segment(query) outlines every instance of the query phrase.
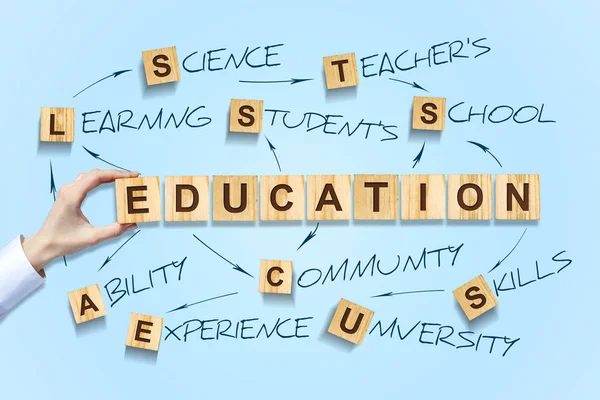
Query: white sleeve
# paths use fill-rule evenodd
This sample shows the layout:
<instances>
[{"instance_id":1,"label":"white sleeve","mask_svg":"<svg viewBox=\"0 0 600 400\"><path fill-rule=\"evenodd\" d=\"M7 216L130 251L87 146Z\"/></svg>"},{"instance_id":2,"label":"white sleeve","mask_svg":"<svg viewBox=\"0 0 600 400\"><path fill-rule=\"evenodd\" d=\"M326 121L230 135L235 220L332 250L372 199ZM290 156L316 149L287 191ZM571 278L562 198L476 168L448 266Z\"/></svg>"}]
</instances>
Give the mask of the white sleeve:
<instances>
[{"instance_id":1,"label":"white sleeve","mask_svg":"<svg viewBox=\"0 0 600 400\"><path fill-rule=\"evenodd\" d=\"M20 301L44 283L45 279L45 275L42 269L39 274L32 266L25 254L22 246L23 236L18 236L2 249L0 251L0 318Z\"/></svg>"}]
</instances>

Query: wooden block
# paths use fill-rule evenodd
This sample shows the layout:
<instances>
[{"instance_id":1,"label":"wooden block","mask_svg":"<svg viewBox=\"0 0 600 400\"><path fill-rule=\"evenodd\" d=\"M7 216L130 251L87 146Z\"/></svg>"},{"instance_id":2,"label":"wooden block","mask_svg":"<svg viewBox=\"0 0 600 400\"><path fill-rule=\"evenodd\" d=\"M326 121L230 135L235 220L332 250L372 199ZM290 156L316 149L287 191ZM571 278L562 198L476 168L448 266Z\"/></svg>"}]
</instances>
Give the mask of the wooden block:
<instances>
[{"instance_id":1,"label":"wooden block","mask_svg":"<svg viewBox=\"0 0 600 400\"><path fill-rule=\"evenodd\" d=\"M151 222L160 221L162 218L159 177L143 177L118 179L115 181L117 220L121 224L130 223Z\"/></svg>"},{"instance_id":2,"label":"wooden block","mask_svg":"<svg viewBox=\"0 0 600 400\"><path fill-rule=\"evenodd\" d=\"M213 176L213 220L218 221L256 221L258 216L258 176Z\"/></svg>"},{"instance_id":3,"label":"wooden block","mask_svg":"<svg viewBox=\"0 0 600 400\"><path fill-rule=\"evenodd\" d=\"M262 130L263 106L263 100L248 100L232 99L230 105L230 132L255 133L260 133Z\"/></svg>"},{"instance_id":4,"label":"wooden block","mask_svg":"<svg viewBox=\"0 0 600 400\"><path fill-rule=\"evenodd\" d=\"M351 179L350 175L310 175L307 181L307 220L349 220L351 216Z\"/></svg>"},{"instance_id":5,"label":"wooden block","mask_svg":"<svg viewBox=\"0 0 600 400\"><path fill-rule=\"evenodd\" d=\"M540 220L540 175L536 174L508 174L506 175L496 175L496 219L501 220Z\"/></svg>"},{"instance_id":6,"label":"wooden block","mask_svg":"<svg viewBox=\"0 0 600 400\"><path fill-rule=\"evenodd\" d=\"M333 56L323 57L325 76L328 89L332 89L355 86L359 85L358 69L357 68L355 53L350 53Z\"/></svg>"},{"instance_id":7,"label":"wooden block","mask_svg":"<svg viewBox=\"0 0 600 400\"><path fill-rule=\"evenodd\" d=\"M142 52L143 61L147 84L148 86L172 82L180 80L180 72L177 54L175 45L171 47L145 51Z\"/></svg>"},{"instance_id":8,"label":"wooden block","mask_svg":"<svg viewBox=\"0 0 600 400\"><path fill-rule=\"evenodd\" d=\"M445 126L446 108L446 99L444 98L415 96L413 103L413 113L412 128L420 130L428 130L443 131Z\"/></svg>"},{"instance_id":9,"label":"wooden block","mask_svg":"<svg viewBox=\"0 0 600 400\"><path fill-rule=\"evenodd\" d=\"M453 293L464 312L469 320L473 320L494 307L498 304L497 300L484 279L482 275L480 275L453 291Z\"/></svg>"},{"instance_id":10,"label":"wooden block","mask_svg":"<svg viewBox=\"0 0 600 400\"><path fill-rule=\"evenodd\" d=\"M259 292L263 293L286 294L291 294L293 278L293 266L292 261L274 260L260 260Z\"/></svg>"},{"instance_id":11,"label":"wooden block","mask_svg":"<svg viewBox=\"0 0 600 400\"><path fill-rule=\"evenodd\" d=\"M69 292L68 296L75 321L78 324L102 317L106 316L106 311L98 284L95 284L90 286Z\"/></svg>"},{"instance_id":12,"label":"wooden block","mask_svg":"<svg viewBox=\"0 0 600 400\"><path fill-rule=\"evenodd\" d=\"M446 182L445 175L401 175L401 220L440 220L446 218Z\"/></svg>"},{"instance_id":13,"label":"wooden block","mask_svg":"<svg viewBox=\"0 0 600 400\"><path fill-rule=\"evenodd\" d=\"M264 221L277 220L275 221L292 220L304 220L305 216L305 207L304 176L300 175L296 176L282 175L284 176L261 176L260 181L260 219Z\"/></svg>"},{"instance_id":14,"label":"wooden block","mask_svg":"<svg viewBox=\"0 0 600 400\"><path fill-rule=\"evenodd\" d=\"M391 175L354 175L354 220L394 220L398 219L398 175L393 174Z\"/></svg>"},{"instance_id":15,"label":"wooden block","mask_svg":"<svg viewBox=\"0 0 600 400\"><path fill-rule=\"evenodd\" d=\"M209 189L208 176L167 176L165 179L165 221L207 221L209 218Z\"/></svg>"},{"instance_id":16,"label":"wooden block","mask_svg":"<svg viewBox=\"0 0 600 400\"><path fill-rule=\"evenodd\" d=\"M491 220L492 216L492 175L483 175L468 174L464 175L448 175L448 219L453 220Z\"/></svg>"},{"instance_id":17,"label":"wooden block","mask_svg":"<svg viewBox=\"0 0 600 400\"><path fill-rule=\"evenodd\" d=\"M161 334L163 325L163 318L140 314L132 312L130 318L126 342L126 346L138 348L147 350L158 351L161 338Z\"/></svg>"},{"instance_id":18,"label":"wooden block","mask_svg":"<svg viewBox=\"0 0 600 400\"><path fill-rule=\"evenodd\" d=\"M40 142L74 142L75 127L74 126L74 108L65 108L43 107L41 109L40 122Z\"/></svg>"},{"instance_id":19,"label":"wooden block","mask_svg":"<svg viewBox=\"0 0 600 400\"><path fill-rule=\"evenodd\" d=\"M328 329L328 332L339 337L358 345L362 343L374 314L375 313L367 309L342 298L339 303Z\"/></svg>"}]
</instances>

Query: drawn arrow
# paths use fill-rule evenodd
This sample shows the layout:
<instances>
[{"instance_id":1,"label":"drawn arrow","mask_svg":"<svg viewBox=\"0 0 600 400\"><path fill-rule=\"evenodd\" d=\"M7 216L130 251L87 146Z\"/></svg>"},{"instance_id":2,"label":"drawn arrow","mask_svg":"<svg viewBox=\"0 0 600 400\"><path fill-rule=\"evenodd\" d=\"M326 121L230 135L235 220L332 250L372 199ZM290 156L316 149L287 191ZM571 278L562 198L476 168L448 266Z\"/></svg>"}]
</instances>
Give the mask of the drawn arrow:
<instances>
[{"instance_id":1,"label":"drawn arrow","mask_svg":"<svg viewBox=\"0 0 600 400\"><path fill-rule=\"evenodd\" d=\"M297 249L297 251L305 244L309 241L314 237L316 236L316 233L319 226L319 222L318 221L314 231L310 231L308 235Z\"/></svg>"},{"instance_id":2,"label":"drawn arrow","mask_svg":"<svg viewBox=\"0 0 600 400\"><path fill-rule=\"evenodd\" d=\"M486 153L490 154L496 161L500 166L501 168L502 166L502 165L498 159L490 152L488 147L479 143L471 141L466 141L478 147L484 151Z\"/></svg>"},{"instance_id":3,"label":"drawn arrow","mask_svg":"<svg viewBox=\"0 0 600 400\"><path fill-rule=\"evenodd\" d=\"M414 169L415 167L420 161L423 154L424 149L425 145L425 141L420 151L414 159L413 158L414 163L412 168Z\"/></svg>"},{"instance_id":4,"label":"drawn arrow","mask_svg":"<svg viewBox=\"0 0 600 400\"><path fill-rule=\"evenodd\" d=\"M494 270L499 266L501 265L501 263L505 261L517 247L525 234L527 230L527 227L523 232L521 236L515 245L511 250L503 259L499 260L496 264L488 273L490 273Z\"/></svg>"},{"instance_id":5,"label":"drawn arrow","mask_svg":"<svg viewBox=\"0 0 600 400\"><path fill-rule=\"evenodd\" d=\"M393 78L389 78L390 80L398 82L412 86L414 88L422 90L426 92L428 92L427 90L413 81L412 83L410 82L405 81Z\"/></svg>"},{"instance_id":6,"label":"drawn arrow","mask_svg":"<svg viewBox=\"0 0 600 400\"><path fill-rule=\"evenodd\" d=\"M302 79L294 78L290 78L292 79L284 80L275 80L267 81L259 80L255 81L245 80L239 80L240 83L265 84L274 84L285 83L289 83L292 85L299 83L313 80L313 78L306 78Z\"/></svg>"},{"instance_id":7,"label":"drawn arrow","mask_svg":"<svg viewBox=\"0 0 600 400\"><path fill-rule=\"evenodd\" d=\"M281 169L279 161L275 152L276 149L265 135L265 139L267 140L269 147L273 154L275 158L280 172L281 172Z\"/></svg>"},{"instance_id":8,"label":"drawn arrow","mask_svg":"<svg viewBox=\"0 0 600 400\"><path fill-rule=\"evenodd\" d=\"M218 296L203 300L193 303L188 304L188 303L176 308L169 311L166 312L169 313L180 310L188 308L195 305L207 302L213 300L229 296L236 295L239 293L237 292L232 292L234 293L230 293Z\"/></svg>"},{"instance_id":9,"label":"drawn arrow","mask_svg":"<svg viewBox=\"0 0 600 400\"><path fill-rule=\"evenodd\" d=\"M107 161L101 158L99 154L91 151L84 146L82 146L84 150L92 156L92 157L112 166L125 171L131 172L130 170L126 169L114 164Z\"/></svg>"},{"instance_id":10,"label":"drawn arrow","mask_svg":"<svg viewBox=\"0 0 600 400\"><path fill-rule=\"evenodd\" d=\"M442 289L436 289L432 290L426 290L416 291L396 292L391 292L385 293L378 295L372 296L372 298L385 297L390 297L398 295L412 294L421 293L440 292L444 292L444 290Z\"/></svg>"},{"instance_id":11,"label":"drawn arrow","mask_svg":"<svg viewBox=\"0 0 600 400\"><path fill-rule=\"evenodd\" d=\"M53 195L53 201L56 202L56 194L57 190L56 189L54 177L53 173L53 169L51 159L50 161L50 191ZM66 256L63 255L63 257L64 265L67 266Z\"/></svg>"},{"instance_id":12,"label":"drawn arrow","mask_svg":"<svg viewBox=\"0 0 600 400\"><path fill-rule=\"evenodd\" d=\"M107 264L108 264L121 248L122 248L134 237L141 231L139 230L138 230L126 240L114 253L107 257L103 264L102 265L99 269L98 272Z\"/></svg>"},{"instance_id":13,"label":"drawn arrow","mask_svg":"<svg viewBox=\"0 0 600 400\"><path fill-rule=\"evenodd\" d=\"M82 90L73 96L73 98L77 97L80 94L86 90L99 83L111 77L115 78L127 72L129 72L132 70L120 70L122 71L117 71L93 83Z\"/></svg>"},{"instance_id":14,"label":"drawn arrow","mask_svg":"<svg viewBox=\"0 0 600 400\"><path fill-rule=\"evenodd\" d=\"M247 272L237 264L235 264L230 261L217 252L200 239L194 234L193 236L199 241L206 247L210 250L228 263L233 266L233 269L237 271L245 274L253 278L254 278L252 275Z\"/></svg>"}]
</instances>

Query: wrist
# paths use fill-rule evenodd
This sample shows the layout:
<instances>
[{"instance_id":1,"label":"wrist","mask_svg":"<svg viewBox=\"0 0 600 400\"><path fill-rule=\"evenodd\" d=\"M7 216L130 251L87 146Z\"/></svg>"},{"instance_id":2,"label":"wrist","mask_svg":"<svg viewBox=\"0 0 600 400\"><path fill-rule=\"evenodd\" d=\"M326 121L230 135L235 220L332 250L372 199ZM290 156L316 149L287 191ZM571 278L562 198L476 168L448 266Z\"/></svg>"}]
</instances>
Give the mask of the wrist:
<instances>
[{"instance_id":1,"label":"wrist","mask_svg":"<svg viewBox=\"0 0 600 400\"><path fill-rule=\"evenodd\" d=\"M27 258L35 270L39 272L45 266L55 257L51 252L52 247L50 241L40 235L39 232L25 239L22 243L23 250Z\"/></svg>"}]
</instances>

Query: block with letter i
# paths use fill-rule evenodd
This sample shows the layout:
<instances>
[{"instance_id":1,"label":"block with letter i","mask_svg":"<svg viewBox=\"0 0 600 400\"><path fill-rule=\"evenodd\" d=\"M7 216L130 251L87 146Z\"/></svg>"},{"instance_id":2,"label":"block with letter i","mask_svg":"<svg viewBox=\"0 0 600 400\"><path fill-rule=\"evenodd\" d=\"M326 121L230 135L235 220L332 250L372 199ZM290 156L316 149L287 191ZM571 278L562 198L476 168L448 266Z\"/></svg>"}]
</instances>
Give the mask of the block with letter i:
<instances>
[{"instance_id":1,"label":"block with letter i","mask_svg":"<svg viewBox=\"0 0 600 400\"><path fill-rule=\"evenodd\" d=\"M439 174L431 175L401 175L401 220L441 220L445 218L446 214L446 180L444 175Z\"/></svg>"},{"instance_id":2,"label":"block with letter i","mask_svg":"<svg viewBox=\"0 0 600 400\"><path fill-rule=\"evenodd\" d=\"M498 304L497 300L484 279L482 275L480 275L453 291L453 293L457 301L469 320L472 320L493 308Z\"/></svg>"},{"instance_id":3,"label":"block with letter i","mask_svg":"<svg viewBox=\"0 0 600 400\"><path fill-rule=\"evenodd\" d=\"M160 221L162 218L160 195L160 185L158 177L128 178L119 179L115 180L117 222L121 224L129 223L150 222Z\"/></svg>"},{"instance_id":4,"label":"block with letter i","mask_svg":"<svg viewBox=\"0 0 600 400\"><path fill-rule=\"evenodd\" d=\"M260 260L259 292L263 293L286 294L291 294L292 288L292 268L293 266L292 261L274 260Z\"/></svg>"},{"instance_id":5,"label":"block with letter i","mask_svg":"<svg viewBox=\"0 0 600 400\"><path fill-rule=\"evenodd\" d=\"M74 122L74 108L64 108L42 107L40 117L40 142L57 142L70 143L74 142L74 135L75 131Z\"/></svg>"},{"instance_id":6,"label":"block with letter i","mask_svg":"<svg viewBox=\"0 0 600 400\"><path fill-rule=\"evenodd\" d=\"M253 133L260 133L262 130L263 106L263 100L250 100L232 99L230 105L230 132Z\"/></svg>"},{"instance_id":7,"label":"block with letter i","mask_svg":"<svg viewBox=\"0 0 600 400\"><path fill-rule=\"evenodd\" d=\"M106 316L106 311L100 291L99 286L97 284L69 292L68 297L75 321L78 324L102 317Z\"/></svg>"},{"instance_id":8,"label":"block with letter i","mask_svg":"<svg viewBox=\"0 0 600 400\"><path fill-rule=\"evenodd\" d=\"M163 323L163 318L140 314L132 312L130 318L126 342L126 346L138 348L147 350L158 351L161 338Z\"/></svg>"},{"instance_id":9,"label":"block with letter i","mask_svg":"<svg viewBox=\"0 0 600 400\"><path fill-rule=\"evenodd\" d=\"M443 131L445 126L446 106L446 99L444 98L415 96L413 102L413 106L412 129L421 130L426 130Z\"/></svg>"},{"instance_id":10,"label":"block with letter i","mask_svg":"<svg viewBox=\"0 0 600 400\"><path fill-rule=\"evenodd\" d=\"M148 86L172 82L180 80L180 73L178 59L177 57L176 46L146 51L142 52L142 56L147 84Z\"/></svg>"},{"instance_id":11,"label":"block with letter i","mask_svg":"<svg viewBox=\"0 0 600 400\"><path fill-rule=\"evenodd\" d=\"M375 313L367 309L342 298L339 303L333 317L327 332L358 345L362 343L374 314Z\"/></svg>"},{"instance_id":12,"label":"block with letter i","mask_svg":"<svg viewBox=\"0 0 600 400\"><path fill-rule=\"evenodd\" d=\"M329 89L333 89L356 86L359 84L358 72L355 53L349 53L340 55L323 57L324 68L327 87Z\"/></svg>"}]
</instances>

